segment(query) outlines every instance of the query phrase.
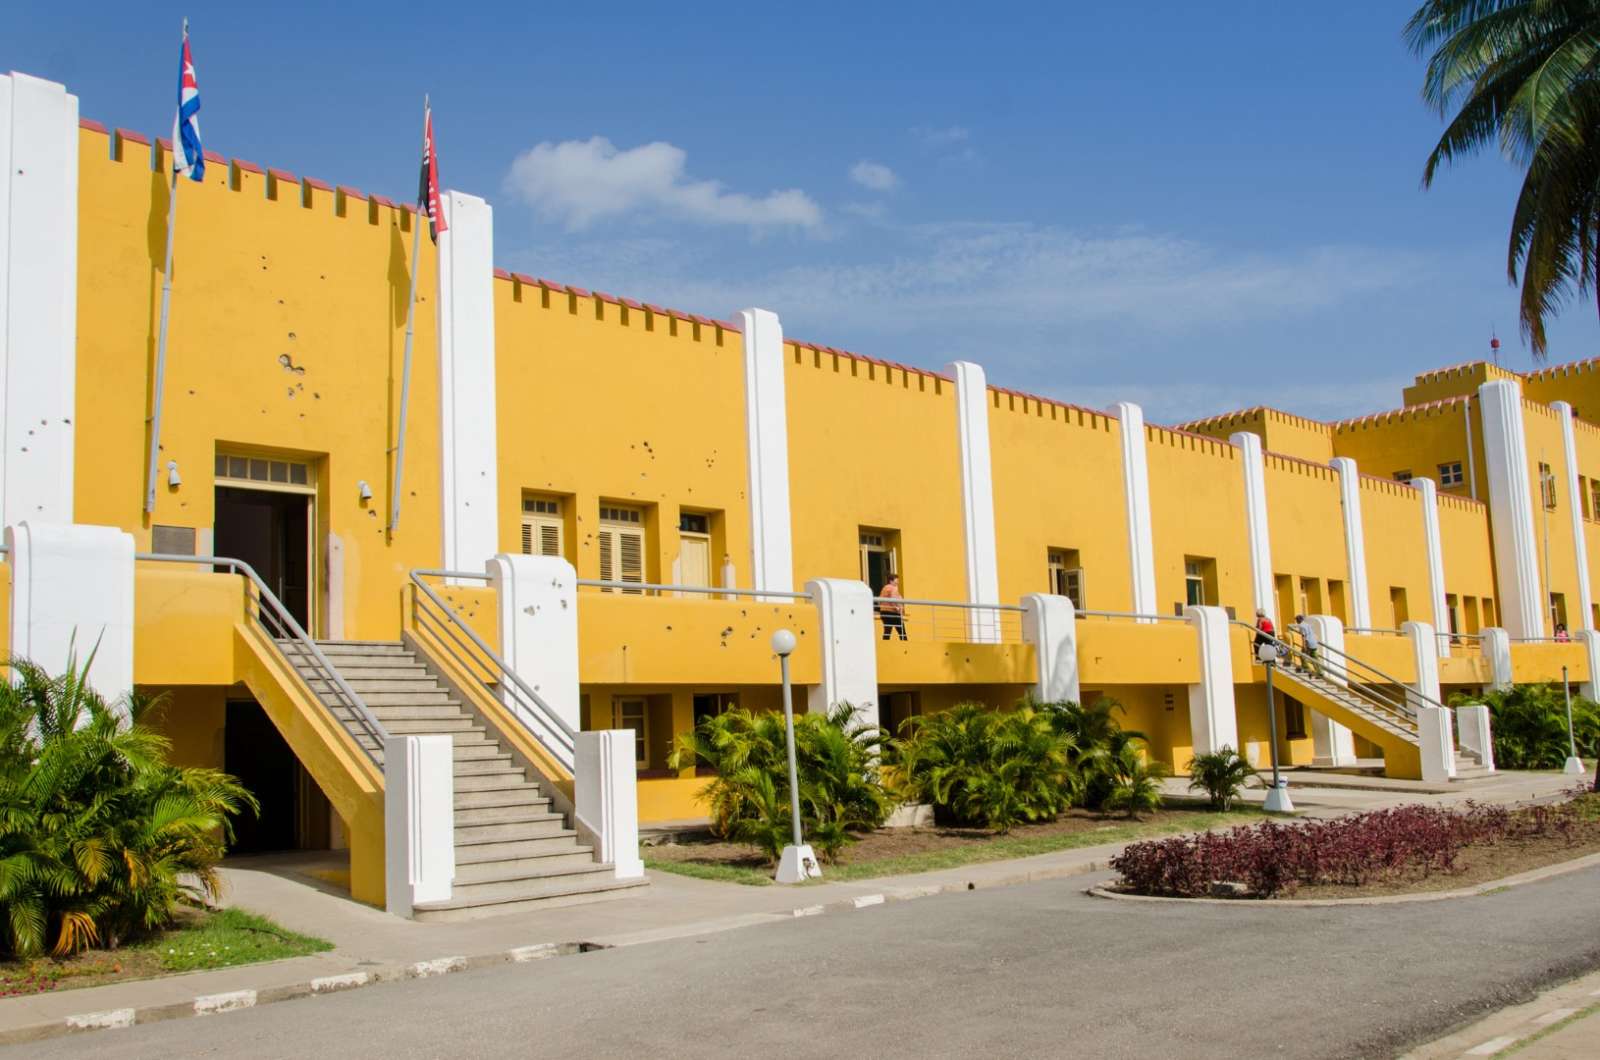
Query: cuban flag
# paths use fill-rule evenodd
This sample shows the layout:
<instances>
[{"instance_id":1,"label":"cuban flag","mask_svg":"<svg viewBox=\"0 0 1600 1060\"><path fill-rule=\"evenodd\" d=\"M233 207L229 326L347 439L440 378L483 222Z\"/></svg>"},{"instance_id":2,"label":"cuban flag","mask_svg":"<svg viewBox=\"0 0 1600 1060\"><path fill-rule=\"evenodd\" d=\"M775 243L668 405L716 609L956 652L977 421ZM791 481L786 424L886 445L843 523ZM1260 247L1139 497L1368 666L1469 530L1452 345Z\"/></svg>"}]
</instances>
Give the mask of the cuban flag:
<instances>
[{"instance_id":1,"label":"cuban flag","mask_svg":"<svg viewBox=\"0 0 1600 1060\"><path fill-rule=\"evenodd\" d=\"M178 102L172 139L175 173L187 175L192 181L203 181L205 164L197 116L201 106L195 69L192 57L186 23L181 48Z\"/></svg>"},{"instance_id":2,"label":"cuban flag","mask_svg":"<svg viewBox=\"0 0 1600 1060\"><path fill-rule=\"evenodd\" d=\"M431 121L431 108L425 105L425 126L418 203L418 208L428 216L431 240L437 242L438 234L449 229L442 207L439 184L437 151Z\"/></svg>"}]
</instances>

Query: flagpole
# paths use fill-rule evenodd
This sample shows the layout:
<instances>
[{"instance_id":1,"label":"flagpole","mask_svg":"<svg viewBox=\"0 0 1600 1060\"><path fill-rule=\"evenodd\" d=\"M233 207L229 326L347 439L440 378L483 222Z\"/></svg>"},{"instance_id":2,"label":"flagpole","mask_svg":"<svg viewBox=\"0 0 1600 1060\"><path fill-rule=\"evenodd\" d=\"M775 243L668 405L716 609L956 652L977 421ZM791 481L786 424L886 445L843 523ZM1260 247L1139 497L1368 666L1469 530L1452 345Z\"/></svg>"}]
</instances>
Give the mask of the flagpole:
<instances>
[{"instance_id":1,"label":"flagpole","mask_svg":"<svg viewBox=\"0 0 1600 1060\"><path fill-rule=\"evenodd\" d=\"M178 177L176 155L179 145L176 124L170 153L171 177L166 232L165 257L156 359L144 512L152 515L155 507L163 402L164 376L170 312L172 270ZM182 37L187 40L187 18L183 18Z\"/></svg>"},{"instance_id":2,"label":"flagpole","mask_svg":"<svg viewBox=\"0 0 1600 1060\"><path fill-rule=\"evenodd\" d=\"M402 384L396 444L391 514L388 530L391 535L397 528L400 514L407 419L414 336L414 316L419 260L421 227L427 220L419 210L415 215L405 338L402 371ZM429 96L425 93L424 108L424 128L423 149L428 152Z\"/></svg>"}]
</instances>

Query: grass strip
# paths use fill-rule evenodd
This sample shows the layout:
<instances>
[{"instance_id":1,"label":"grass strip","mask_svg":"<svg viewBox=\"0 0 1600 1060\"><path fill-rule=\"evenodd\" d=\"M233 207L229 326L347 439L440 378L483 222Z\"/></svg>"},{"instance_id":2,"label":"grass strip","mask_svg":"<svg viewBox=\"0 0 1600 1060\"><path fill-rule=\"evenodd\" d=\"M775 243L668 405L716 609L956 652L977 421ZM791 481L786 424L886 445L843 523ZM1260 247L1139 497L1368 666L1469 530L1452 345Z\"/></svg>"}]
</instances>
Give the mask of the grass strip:
<instances>
[{"instance_id":1,"label":"grass strip","mask_svg":"<svg viewBox=\"0 0 1600 1060\"><path fill-rule=\"evenodd\" d=\"M211 914L192 926L185 926L134 946L155 954L164 970L175 972L210 969L295 957L333 949L332 942L287 930L265 917L235 908L227 908Z\"/></svg>"}]
</instances>

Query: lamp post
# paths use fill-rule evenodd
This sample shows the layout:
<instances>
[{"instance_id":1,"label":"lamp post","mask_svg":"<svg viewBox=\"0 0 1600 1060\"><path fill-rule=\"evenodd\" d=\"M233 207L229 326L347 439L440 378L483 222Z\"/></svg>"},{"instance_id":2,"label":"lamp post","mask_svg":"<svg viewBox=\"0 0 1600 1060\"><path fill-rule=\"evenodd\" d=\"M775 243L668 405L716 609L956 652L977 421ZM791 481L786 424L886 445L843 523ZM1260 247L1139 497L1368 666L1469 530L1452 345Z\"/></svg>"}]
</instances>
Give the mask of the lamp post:
<instances>
[{"instance_id":1,"label":"lamp post","mask_svg":"<svg viewBox=\"0 0 1600 1060\"><path fill-rule=\"evenodd\" d=\"M1564 764L1563 772L1567 775L1581 775L1587 773L1577 753L1575 741L1572 713L1570 685L1568 678L1568 667L1562 666L1566 719L1569 737L1569 755Z\"/></svg>"},{"instance_id":2,"label":"lamp post","mask_svg":"<svg viewBox=\"0 0 1600 1060\"><path fill-rule=\"evenodd\" d=\"M1287 790L1287 781L1280 776L1278 754L1278 737L1276 721L1276 706L1273 677L1277 659L1277 646L1266 642L1259 647L1258 656L1265 668L1270 740L1270 757L1272 769L1272 784L1263 804L1263 809L1268 812L1287 813L1293 812L1293 806Z\"/></svg>"},{"instance_id":3,"label":"lamp post","mask_svg":"<svg viewBox=\"0 0 1600 1060\"><path fill-rule=\"evenodd\" d=\"M820 866L811 847L803 842L790 674L789 657L796 645L796 637L788 629L778 629L771 637L771 647L779 658L785 723L787 759L791 809L792 843L783 848L775 879L779 883L799 883L809 878L821 876Z\"/></svg>"}]
</instances>

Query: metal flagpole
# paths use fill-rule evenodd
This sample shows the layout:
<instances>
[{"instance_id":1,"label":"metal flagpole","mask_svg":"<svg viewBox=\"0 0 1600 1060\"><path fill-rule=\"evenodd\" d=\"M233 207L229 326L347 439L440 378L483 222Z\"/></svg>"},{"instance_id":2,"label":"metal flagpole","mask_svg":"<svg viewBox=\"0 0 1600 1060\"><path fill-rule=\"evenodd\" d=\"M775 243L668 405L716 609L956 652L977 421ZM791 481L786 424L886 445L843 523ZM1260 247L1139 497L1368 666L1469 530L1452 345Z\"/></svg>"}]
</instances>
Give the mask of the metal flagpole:
<instances>
[{"instance_id":1,"label":"metal flagpole","mask_svg":"<svg viewBox=\"0 0 1600 1060\"><path fill-rule=\"evenodd\" d=\"M171 148L170 162L172 169L166 232L165 258L155 371L144 512L154 513L163 401L164 376L170 309L174 235L178 178L175 156L181 145L175 135ZM183 39L187 39L187 18L182 25Z\"/></svg>"},{"instance_id":2,"label":"metal flagpole","mask_svg":"<svg viewBox=\"0 0 1600 1060\"><path fill-rule=\"evenodd\" d=\"M402 371L402 384L396 444L391 513L388 530L391 534L398 526L401 505L404 456L414 333L414 311L422 227L428 220L420 210L417 215L417 222L413 227L413 243ZM429 96L425 94L423 147L426 160L431 151L428 141L429 111Z\"/></svg>"}]
</instances>

